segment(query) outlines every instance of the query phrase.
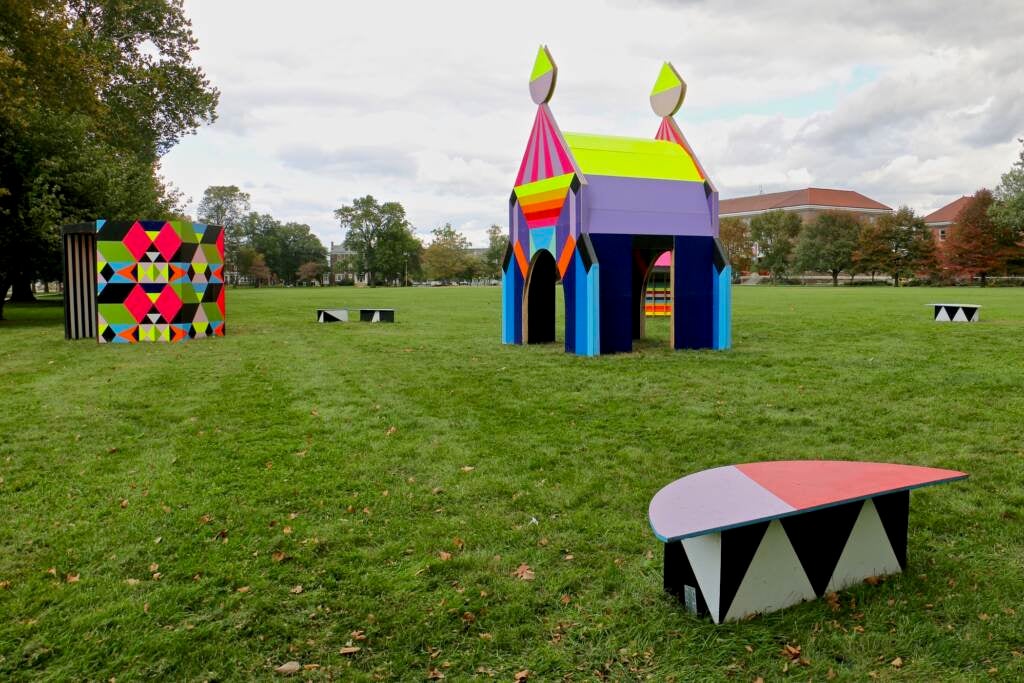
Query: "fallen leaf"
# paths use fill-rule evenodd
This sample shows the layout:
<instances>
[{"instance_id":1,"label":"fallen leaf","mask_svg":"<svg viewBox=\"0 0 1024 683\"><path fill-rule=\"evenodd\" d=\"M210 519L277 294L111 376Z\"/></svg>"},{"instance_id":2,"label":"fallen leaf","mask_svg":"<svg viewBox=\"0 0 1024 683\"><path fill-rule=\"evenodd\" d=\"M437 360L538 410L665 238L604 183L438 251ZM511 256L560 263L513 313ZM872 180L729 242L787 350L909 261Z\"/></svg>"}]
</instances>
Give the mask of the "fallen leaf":
<instances>
[{"instance_id":1,"label":"fallen leaf","mask_svg":"<svg viewBox=\"0 0 1024 683\"><path fill-rule=\"evenodd\" d=\"M288 558L285 552L279 550L272 552L271 557L274 562L282 562Z\"/></svg>"},{"instance_id":2,"label":"fallen leaf","mask_svg":"<svg viewBox=\"0 0 1024 683\"><path fill-rule=\"evenodd\" d=\"M241 593L246 593L250 592L250 586L243 586L236 589L236 592Z\"/></svg>"},{"instance_id":3,"label":"fallen leaf","mask_svg":"<svg viewBox=\"0 0 1024 683\"><path fill-rule=\"evenodd\" d=\"M314 407L311 411L311 415L314 416L319 416L319 412L318 412L317 408Z\"/></svg>"},{"instance_id":4,"label":"fallen leaf","mask_svg":"<svg viewBox=\"0 0 1024 683\"><path fill-rule=\"evenodd\" d=\"M126 583L130 586L134 586L139 584L140 580L133 578L128 578L127 580L126 578Z\"/></svg>"},{"instance_id":5,"label":"fallen leaf","mask_svg":"<svg viewBox=\"0 0 1024 683\"><path fill-rule=\"evenodd\" d=\"M749 645L745 645L745 650L749 653L753 653L753 647Z\"/></svg>"},{"instance_id":6,"label":"fallen leaf","mask_svg":"<svg viewBox=\"0 0 1024 683\"><path fill-rule=\"evenodd\" d=\"M990 617L987 613L979 613L978 618L982 621L987 621L991 618Z\"/></svg>"},{"instance_id":7,"label":"fallen leaf","mask_svg":"<svg viewBox=\"0 0 1024 683\"><path fill-rule=\"evenodd\" d=\"M835 679L837 674L835 673L834 669L830 667L826 674L826 678L827 680L831 680Z\"/></svg>"},{"instance_id":8,"label":"fallen leaf","mask_svg":"<svg viewBox=\"0 0 1024 683\"><path fill-rule=\"evenodd\" d=\"M530 671L525 669L515 673L513 677L513 683L521 683L529 679Z\"/></svg>"},{"instance_id":9,"label":"fallen leaf","mask_svg":"<svg viewBox=\"0 0 1024 683\"><path fill-rule=\"evenodd\" d=\"M284 526L282 530L284 534L288 535L292 534L293 530L291 526Z\"/></svg>"},{"instance_id":10,"label":"fallen leaf","mask_svg":"<svg viewBox=\"0 0 1024 683\"><path fill-rule=\"evenodd\" d=\"M895 668L900 669L903 665L903 661L901 657L897 657L891 661L891 665Z\"/></svg>"},{"instance_id":11,"label":"fallen leaf","mask_svg":"<svg viewBox=\"0 0 1024 683\"><path fill-rule=\"evenodd\" d=\"M352 655L357 653L361 651L361 647L357 646L345 646L340 649L340 654L345 655Z\"/></svg>"},{"instance_id":12,"label":"fallen leaf","mask_svg":"<svg viewBox=\"0 0 1024 683\"><path fill-rule=\"evenodd\" d=\"M801 654L801 646L798 645L794 646L787 643L783 648L780 654L786 658L795 661L799 659Z\"/></svg>"},{"instance_id":13,"label":"fallen leaf","mask_svg":"<svg viewBox=\"0 0 1024 683\"><path fill-rule=\"evenodd\" d=\"M160 572L157 572L153 573L151 578L155 581L159 581L162 577L162 573Z\"/></svg>"},{"instance_id":14,"label":"fallen leaf","mask_svg":"<svg viewBox=\"0 0 1024 683\"><path fill-rule=\"evenodd\" d=\"M212 521L212 517L208 514L204 514L199 520L201 524L208 524Z\"/></svg>"},{"instance_id":15,"label":"fallen leaf","mask_svg":"<svg viewBox=\"0 0 1024 683\"><path fill-rule=\"evenodd\" d=\"M161 537L156 537L154 540L155 545L156 544L160 544L162 542L163 538Z\"/></svg>"},{"instance_id":16,"label":"fallen leaf","mask_svg":"<svg viewBox=\"0 0 1024 683\"><path fill-rule=\"evenodd\" d=\"M300 663L296 661L289 661L275 668L276 672L283 675L291 675L298 672L302 668Z\"/></svg>"},{"instance_id":17,"label":"fallen leaf","mask_svg":"<svg viewBox=\"0 0 1024 683\"><path fill-rule=\"evenodd\" d=\"M6 590L10 588L11 584L12 583L8 580L4 580L0 581L0 590Z\"/></svg>"},{"instance_id":18,"label":"fallen leaf","mask_svg":"<svg viewBox=\"0 0 1024 683\"><path fill-rule=\"evenodd\" d=\"M464 612L461 618L464 623L469 624L476 622L476 617L473 613L466 611L468 612Z\"/></svg>"},{"instance_id":19,"label":"fallen leaf","mask_svg":"<svg viewBox=\"0 0 1024 683\"><path fill-rule=\"evenodd\" d=\"M535 576L533 571L527 564L523 563L518 566L514 573L515 576L520 579L526 581L530 581L534 580Z\"/></svg>"},{"instance_id":20,"label":"fallen leaf","mask_svg":"<svg viewBox=\"0 0 1024 683\"><path fill-rule=\"evenodd\" d=\"M440 680L445 678L444 673L434 667L430 667L427 674L426 678L429 680Z\"/></svg>"},{"instance_id":21,"label":"fallen leaf","mask_svg":"<svg viewBox=\"0 0 1024 683\"><path fill-rule=\"evenodd\" d=\"M80 578L80 574L75 573L75 574L70 573L66 575L66 583L75 583L79 582Z\"/></svg>"},{"instance_id":22,"label":"fallen leaf","mask_svg":"<svg viewBox=\"0 0 1024 683\"><path fill-rule=\"evenodd\" d=\"M289 519L292 520L296 519L299 515L301 513L295 512L290 512L288 516Z\"/></svg>"},{"instance_id":23,"label":"fallen leaf","mask_svg":"<svg viewBox=\"0 0 1024 683\"><path fill-rule=\"evenodd\" d=\"M297 585L290 589L290 593L293 594L301 594L304 590L302 585Z\"/></svg>"},{"instance_id":24,"label":"fallen leaf","mask_svg":"<svg viewBox=\"0 0 1024 683\"><path fill-rule=\"evenodd\" d=\"M123 510L129 506L129 501L126 499L122 499L120 502L120 506Z\"/></svg>"},{"instance_id":25,"label":"fallen leaf","mask_svg":"<svg viewBox=\"0 0 1024 683\"><path fill-rule=\"evenodd\" d=\"M365 641L367 637L363 630L355 630L350 633L350 636L355 640L361 641Z\"/></svg>"},{"instance_id":26,"label":"fallen leaf","mask_svg":"<svg viewBox=\"0 0 1024 683\"><path fill-rule=\"evenodd\" d=\"M159 564L154 562L149 565L149 570L152 574L152 572L156 572L159 568Z\"/></svg>"},{"instance_id":27,"label":"fallen leaf","mask_svg":"<svg viewBox=\"0 0 1024 683\"><path fill-rule=\"evenodd\" d=\"M560 599L561 604L563 605L567 605L570 603L571 599L569 595L567 594L563 594Z\"/></svg>"},{"instance_id":28,"label":"fallen leaf","mask_svg":"<svg viewBox=\"0 0 1024 683\"><path fill-rule=\"evenodd\" d=\"M827 603L832 612L838 612L841 608L838 594L835 592L829 592L825 597Z\"/></svg>"},{"instance_id":29,"label":"fallen leaf","mask_svg":"<svg viewBox=\"0 0 1024 683\"><path fill-rule=\"evenodd\" d=\"M542 547L546 547L549 543L549 542L547 538L541 538L538 542L538 544Z\"/></svg>"},{"instance_id":30,"label":"fallen leaf","mask_svg":"<svg viewBox=\"0 0 1024 683\"><path fill-rule=\"evenodd\" d=\"M455 537L452 542L454 547L462 551L464 547L464 542L460 537Z\"/></svg>"},{"instance_id":31,"label":"fallen leaf","mask_svg":"<svg viewBox=\"0 0 1024 683\"><path fill-rule=\"evenodd\" d=\"M150 610L150 606L148 602L145 602L143 606L143 610L145 614L148 614Z\"/></svg>"},{"instance_id":32,"label":"fallen leaf","mask_svg":"<svg viewBox=\"0 0 1024 683\"><path fill-rule=\"evenodd\" d=\"M397 432L397 428L393 425L391 427L390 425L386 432L386 435L390 436Z\"/></svg>"},{"instance_id":33,"label":"fallen leaf","mask_svg":"<svg viewBox=\"0 0 1024 683\"><path fill-rule=\"evenodd\" d=\"M566 561L571 561L574 559L574 555L572 554L566 554L563 559Z\"/></svg>"},{"instance_id":34,"label":"fallen leaf","mask_svg":"<svg viewBox=\"0 0 1024 683\"><path fill-rule=\"evenodd\" d=\"M452 556L451 553L445 551L441 551L437 554L441 560L442 561L446 561L450 560Z\"/></svg>"},{"instance_id":35,"label":"fallen leaf","mask_svg":"<svg viewBox=\"0 0 1024 683\"><path fill-rule=\"evenodd\" d=\"M309 671L316 670L320 668L320 665L315 663L308 663L310 664L305 664L303 665L303 669Z\"/></svg>"},{"instance_id":36,"label":"fallen leaf","mask_svg":"<svg viewBox=\"0 0 1024 683\"><path fill-rule=\"evenodd\" d=\"M471 472L475 470L475 466L463 466L462 468L461 466L461 471L465 473Z\"/></svg>"},{"instance_id":37,"label":"fallen leaf","mask_svg":"<svg viewBox=\"0 0 1024 683\"><path fill-rule=\"evenodd\" d=\"M879 585L883 579L877 576L870 576L863 580L869 585L874 586Z\"/></svg>"},{"instance_id":38,"label":"fallen leaf","mask_svg":"<svg viewBox=\"0 0 1024 683\"><path fill-rule=\"evenodd\" d=\"M45 572L48 574L53 576L57 576L57 571L55 567L51 567Z\"/></svg>"},{"instance_id":39,"label":"fallen leaf","mask_svg":"<svg viewBox=\"0 0 1024 683\"><path fill-rule=\"evenodd\" d=\"M492 634L485 632L479 634L479 637L483 640L487 641L491 641L493 638Z\"/></svg>"},{"instance_id":40,"label":"fallen leaf","mask_svg":"<svg viewBox=\"0 0 1024 683\"><path fill-rule=\"evenodd\" d=\"M437 495L441 493L445 490L441 487L434 487L432 490L432 494Z\"/></svg>"}]
</instances>

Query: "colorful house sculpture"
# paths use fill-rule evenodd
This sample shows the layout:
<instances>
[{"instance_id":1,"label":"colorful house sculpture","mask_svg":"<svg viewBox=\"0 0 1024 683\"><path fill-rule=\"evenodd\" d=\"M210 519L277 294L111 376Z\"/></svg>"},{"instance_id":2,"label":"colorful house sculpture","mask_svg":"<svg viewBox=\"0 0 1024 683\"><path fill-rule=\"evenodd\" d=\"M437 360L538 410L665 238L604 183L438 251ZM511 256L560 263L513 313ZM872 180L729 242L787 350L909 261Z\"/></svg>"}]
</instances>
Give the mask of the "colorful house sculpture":
<instances>
[{"instance_id":1,"label":"colorful house sculpture","mask_svg":"<svg viewBox=\"0 0 1024 683\"><path fill-rule=\"evenodd\" d=\"M548 105L556 84L557 68L546 46L539 49L530 82L531 97L539 107L509 202L509 245L502 267L502 342L509 344L555 342L555 285L560 279L565 297L565 350L582 356L632 351L632 341L643 334L645 292L654 263L664 251L671 253L671 346L677 349L727 349L730 345L730 266L718 238L718 194L673 118L685 97L686 85L669 62L663 66L650 97L652 108L662 119L654 140L561 132Z\"/></svg>"},{"instance_id":2,"label":"colorful house sculpture","mask_svg":"<svg viewBox=\"0 0 1024 683\"><path fill-rule=\"evenodd\" d=\"M225 311L223 270L224 232L223 227L182 221L100 221L63 226L66 338L95 338L101 343L133 343L143 341L175 342L200 337L225 335Z\"/></svg>"}]
</instances>

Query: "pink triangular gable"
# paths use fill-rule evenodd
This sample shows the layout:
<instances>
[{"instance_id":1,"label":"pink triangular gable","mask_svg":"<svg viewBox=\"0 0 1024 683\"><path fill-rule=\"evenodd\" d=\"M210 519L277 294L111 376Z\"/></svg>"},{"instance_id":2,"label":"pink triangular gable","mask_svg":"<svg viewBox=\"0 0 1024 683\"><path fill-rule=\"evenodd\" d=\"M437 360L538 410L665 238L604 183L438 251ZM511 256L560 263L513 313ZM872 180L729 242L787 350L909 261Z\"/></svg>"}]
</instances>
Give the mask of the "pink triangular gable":
<instances>
[{"instance_id":1,"label":"pink triangular gable","mask_svg":"<svg viewBox=\"0 0 1024 683\"><path fill-rule=\"evenodd\" d=\"M664 117L656 134L655 138L659 140L664 140L678 144L683 147L694 163L702 179L710 183L713 191L715 189L702 166L700 162L672 117Z\"/></svg>"},{"instance_id":2,"label":"pink triangular gable","mask_svg":"<svg viewBox=\"0 0 1024 683\"><path fill-rule=\"evenodd\" d=\"M538 107L534 123L515 183L516 186L572 172L574 171L574 165L558 130L551 118L546 105Z\"/></svg>"}]
</instances>

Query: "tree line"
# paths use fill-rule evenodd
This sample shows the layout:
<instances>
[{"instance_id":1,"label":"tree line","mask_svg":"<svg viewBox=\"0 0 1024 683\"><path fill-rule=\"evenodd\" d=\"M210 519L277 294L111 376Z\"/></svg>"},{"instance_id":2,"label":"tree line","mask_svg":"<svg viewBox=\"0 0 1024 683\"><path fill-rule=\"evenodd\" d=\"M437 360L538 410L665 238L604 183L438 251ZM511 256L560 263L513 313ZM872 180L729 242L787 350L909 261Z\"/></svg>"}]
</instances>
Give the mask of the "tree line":
<instances>
[{"instance_id":1,"label":"tree line","mask_svg":"<svg viewBox=\"0 0 1024 683\"><path fill-rule=\"evenodd\" d=\"M117 0L19 0L0 3L0 319L8 290L14 300L31 300L34 280L60 280L61 266L59 225L104 217L143 216L159 220L181 217L181 195L159 176L159 159L183 137L215 119L219 94L190 56L198 47L180 0L149 0L140 3Z\"/></svg>"},{"instance_id":2,"label":"tree line","mask_svg":"<svg viewBox=\"0 0 1024 683\"><path fill-rule=\"evenodd\" d=\"M206 189L197 209L197 218L201 222L225 226L225 276L231 285L248 284L255 286L279 284L291 285L303 283L321 282L328 268L326 249L307 224L280 221L269 214L262 214L251 210L251 196L236 186L211 186Z\"/></svg>"},{"instance_id":3,"label":"tree line","mask_svg":"<svg viewBox=\"0 0 1024 683\"><path fill-rule=\"evenodd\" d=\"M901 280L912 278L939 284L978 279L984 285L990 276L1024 273L1024 152L1023 148L1018 158L994 192L984 188L977 191L964 206L948 230L945 241L937 241L932 230L910 207L902 207L893 213L880 215L873 221L863 219L852 213L839 211L823 212L806 224L794 213L777 210L754 216L748 224L737 218L723 218L720 223L720 238L737 272L751 270L768 271L773 281L808 272L829 273L835 286L841 274L888 275L898 287Z\"/></svg>"}]
</instances>

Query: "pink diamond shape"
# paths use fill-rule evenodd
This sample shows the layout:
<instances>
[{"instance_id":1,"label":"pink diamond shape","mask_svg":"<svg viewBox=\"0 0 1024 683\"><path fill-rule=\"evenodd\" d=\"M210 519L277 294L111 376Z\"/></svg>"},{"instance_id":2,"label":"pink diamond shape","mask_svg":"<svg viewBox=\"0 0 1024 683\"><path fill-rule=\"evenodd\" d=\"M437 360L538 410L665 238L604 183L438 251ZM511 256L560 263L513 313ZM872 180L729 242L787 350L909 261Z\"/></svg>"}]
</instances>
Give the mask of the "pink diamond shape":
<instances>
[{"instance_id":1,"label":"pink diamond shape","mask_svg":"<svg viewBox=\"0 0 1024 683\"><path fill-rule=\"evenodd\" d=\"M183 305L181 299L171 286L167 286L162 291L155 303L156 308L168 323L172 322L175 316Z\"/></svg>"},{"instance_id":2,"label":"pink diamond shape","mask_svg":"<svg viewBox=\"0 0 1024 683\"><path fill-rule=\"evenodd\" d=\"M137 260L145 253L151 244L151 240L139 222L135 222L122 241Z\"/></svg>"},{"instance_id":3,"label":"pink diamond shape","mask_svg":"<svg viewBox=\"0 0 1024 683\"><path fill-rule=\"evenodd\" d=\"M173 228L170 223L166 223L161 230L154 241L155 245L165 260L170 261L182 243L181 238Z\"/></svg>"},{"instance_id":4,"label":"pink diamond shape","mask_svg":"<svg viewBox=\"0 0 1024 683\"><path fill-rule=\"evenodd\" d=\"M123 303L125 307L133 316L137 322L143 321L146 314L152 307L152 303L144 290L140 285L136 285L128 295Z\"/></svg>"}]
</instances>

